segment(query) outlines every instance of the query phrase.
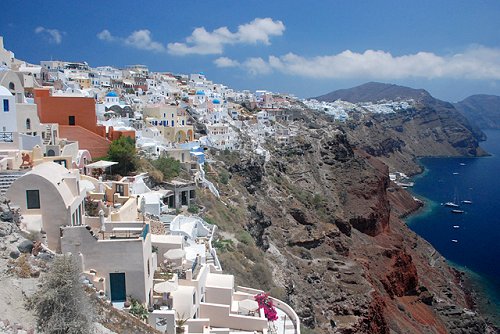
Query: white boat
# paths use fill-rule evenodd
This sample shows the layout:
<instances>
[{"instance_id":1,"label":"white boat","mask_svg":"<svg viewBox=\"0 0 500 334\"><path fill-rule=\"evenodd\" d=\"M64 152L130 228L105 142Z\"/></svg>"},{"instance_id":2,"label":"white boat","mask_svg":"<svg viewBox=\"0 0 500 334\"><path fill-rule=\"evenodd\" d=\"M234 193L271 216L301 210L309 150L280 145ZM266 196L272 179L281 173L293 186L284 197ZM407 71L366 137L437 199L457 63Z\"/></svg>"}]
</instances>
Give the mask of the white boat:
<instances>
[{"instance_id":1,"label":"white boat","mask_svg":"<svg viewBox=\"0 0 500 334\"><path fill-rule=\"evenodd\" d=\"M464 204L472 204L472 201L468 200L462 200L461 202Z\"/></svg>"},{"instance_id":2,"label":"white boat","mask_svg":"<svg viewBox=\"0 0 500 334\"><path fill-rule=\"evenodd\" d=\"M464 163L460 163L460 166L465 166L467 164Z\"/></svg>"},{"instance_id":3,"label":"white boat","mask_svg":"<svg viewBox=\"0 0 500 334\"><path fill-rule=\"evenodd\" d=\"M466 212L463 210L455 209L450 212L457 214L462 214Z\"/></svg>"},{"instance_id":4,"label":"white boat","mask_svg":"<svg viewBox=\"0 0 500 334\"><path fill-rule=\"evenodd\" d=\"M455 243L458 243L458 241L459 240L455 239L450 240Z\"/></svg>"},{"instance_id":5,"label":"white boat","mask_svg":"<svg viewBox=\"0 0 500 334\"><path fill-rule=\"evenodd\" d=\"M459 172L453 172L453 175L459 175Z\"/></svg>"},{"instance_id":6,"label":"white boat","mask_svg":"<svg viewBox=\"0 0 500 334\"><path fill-rule=\"evenodd\" d=\"M454 225L453 228L457 229L461 226L458 225Z\"/></svg>"},{"instance_id":7,"label":"white boat","mask_svg":"<svg viewBox=\"0 0 500 334\"><path fill-rule=\"evenodd\" d=\"M453 202L447 202L443 205L447 207L451 207L458 208L459 206L459 205Z\"/></svg>"}]
</instances>

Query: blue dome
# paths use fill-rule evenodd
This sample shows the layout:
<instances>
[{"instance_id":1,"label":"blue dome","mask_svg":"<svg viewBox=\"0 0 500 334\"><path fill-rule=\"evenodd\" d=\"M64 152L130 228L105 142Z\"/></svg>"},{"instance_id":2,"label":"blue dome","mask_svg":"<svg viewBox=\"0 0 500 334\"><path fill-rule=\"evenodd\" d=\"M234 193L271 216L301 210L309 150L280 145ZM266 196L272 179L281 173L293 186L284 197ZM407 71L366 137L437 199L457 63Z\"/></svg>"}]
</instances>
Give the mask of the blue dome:
<instances>
[{"instance_id":1,"label":"blue dome","mask_svg":"<svg viewBox=\"0 0 500 334\"><path fill-rule=\"evenodd\" d=\"M205 92L200 90L198 90L197 92L196 90L196 95L205 95Z\"/></svg>"},{"instance_id":2,"label":"blue dome","mask_svg":"<svg viewBox=\"0 0 500 334\"><path fill-rule=\"evenodd\" d=\"M215 104L220 104L220 101L218 99L214 99L212 102Z\"/></svg>"},{"instance_id":3,"label":"blue dome","mask_svg":"<svg viewBox=\"0 0 500 334\"><path fill-rule=\"evenodd\" d=\"M113 91L109 92L107 95L106 93L106 97L118 97L118 95Z\"/></svg>"}]
</instances>

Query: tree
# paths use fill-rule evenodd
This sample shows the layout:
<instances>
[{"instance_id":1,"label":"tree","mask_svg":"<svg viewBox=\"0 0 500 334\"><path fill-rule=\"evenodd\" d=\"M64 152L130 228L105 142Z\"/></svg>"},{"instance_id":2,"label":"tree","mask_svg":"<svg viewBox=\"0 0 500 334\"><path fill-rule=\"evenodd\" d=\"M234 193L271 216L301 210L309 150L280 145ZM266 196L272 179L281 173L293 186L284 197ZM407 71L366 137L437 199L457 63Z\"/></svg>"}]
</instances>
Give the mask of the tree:
<instances>
[{"instance_id":1,"label":"tree","mask_svg":"<svg viewBox=\"0 0 500 334\"><path fill-rule=\"evenodd\" d=\"M37 329L43 333L52 334L78 334L93 333L94 329L93 324L96 318L94 310L89 298L86 294L79 280L80 272L72 257L68 255L62 255L55 258L50 270L47 275L43 277L41 286L32 297L27 298L26 307L34 312L37 322Z\"/></svg>"},{"instance_id":2,"label":"tree","mask_svg":"<svg viewBox=\"0 0 500 334\"><path fill-rule=\"evenodd\" d=\"M175 177L179 175L181 166L179 161L171 157L162 156L155 160L152 161L152 165L157 169L162 172L163 175L165 180L170 180Z\"/></svg>"},{"instance_id":3,"label":"tree","mask_svg":"<svg viewBox=\"0 0 500 334\"><path fill-rule=\"evenodd\" d=\"M125 176L131 172L136 170L137 161L135 143L133 139L125 136L122 136L116 140L112 142L109 148L107 157L109 161L114 161L118 162L118 165L112 167L115 173Z\"/></svg>"}]
</instances>

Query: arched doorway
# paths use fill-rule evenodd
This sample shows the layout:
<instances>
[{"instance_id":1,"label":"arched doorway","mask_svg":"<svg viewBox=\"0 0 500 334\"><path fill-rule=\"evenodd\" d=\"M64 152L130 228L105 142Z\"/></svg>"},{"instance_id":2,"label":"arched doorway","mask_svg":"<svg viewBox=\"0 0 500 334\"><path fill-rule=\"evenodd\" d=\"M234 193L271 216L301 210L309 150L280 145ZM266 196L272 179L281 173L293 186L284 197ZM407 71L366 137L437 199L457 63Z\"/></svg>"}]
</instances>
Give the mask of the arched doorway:
<instances>
[{"instance_id":1,"label":"arched doorway","mask_svg":"<svg viewBox=\"0 0 500 334\"><path fill-rule=\"evenodd\" d=\"M186 134L185 132L181 130L182 131L178 131L176 135L176 142L178 143L182 143L186 141Z\"/></svg>"}]
</instances>

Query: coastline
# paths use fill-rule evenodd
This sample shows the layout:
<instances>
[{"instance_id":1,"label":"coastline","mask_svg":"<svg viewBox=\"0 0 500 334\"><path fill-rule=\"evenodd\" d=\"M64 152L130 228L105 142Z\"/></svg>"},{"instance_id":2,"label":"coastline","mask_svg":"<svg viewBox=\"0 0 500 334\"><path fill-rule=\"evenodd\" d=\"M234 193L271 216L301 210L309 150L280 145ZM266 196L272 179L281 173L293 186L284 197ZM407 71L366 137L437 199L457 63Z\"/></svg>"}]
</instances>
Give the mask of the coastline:
<instances>
[{"instance_id":1,"label":"coastline","mask_svg":"<svg viewBox=\"0 0 500 334\"><path fill-rule=\"evenodd\" d=\"M492 286L491 279L476 272L466 267L456 263L443 256L440 252L436 250L446 261L455 273L455 277L459 282L463 292L466 296L466 301L468 306L471 310L480 314L485 318L486 322L496 330L500 330L500 313L497 305L500 305L500 300L492 299ZM420 201L421 205L417 209L410 211L401 218L410 229L413 224L412 220L417 217L424 217L432 214L436 208L441 206L442 203L438 203L426 197L416 193L412 187L406 190L413 196ZM421 163L420 158L416 159L421 168L422 172L411 176L412 182L417 183L419 179L426 176L429 172L425 165ZM424 157L427 158L436 158L440 159L448 157ZM493 155L491 154L480 156L481 157L489 157ZM467 159L472 157L459 157ZM426 239L416 232L422 238Z\"/></svg>"}]
</instances>

